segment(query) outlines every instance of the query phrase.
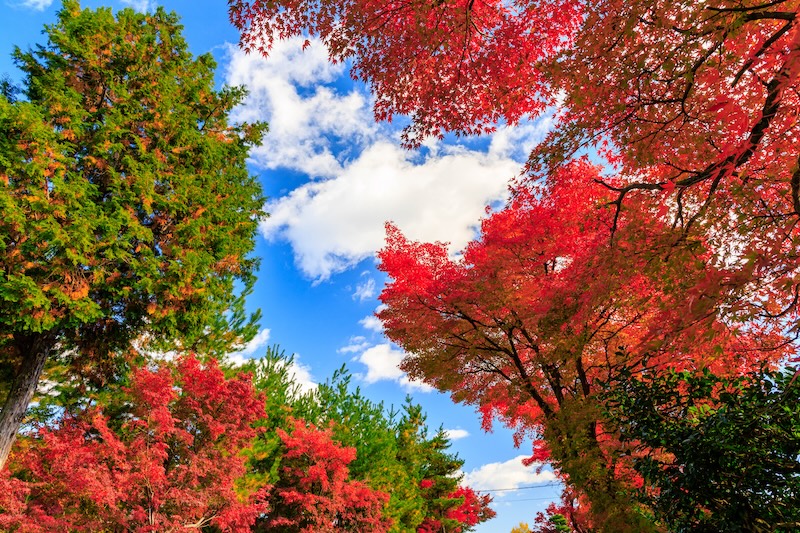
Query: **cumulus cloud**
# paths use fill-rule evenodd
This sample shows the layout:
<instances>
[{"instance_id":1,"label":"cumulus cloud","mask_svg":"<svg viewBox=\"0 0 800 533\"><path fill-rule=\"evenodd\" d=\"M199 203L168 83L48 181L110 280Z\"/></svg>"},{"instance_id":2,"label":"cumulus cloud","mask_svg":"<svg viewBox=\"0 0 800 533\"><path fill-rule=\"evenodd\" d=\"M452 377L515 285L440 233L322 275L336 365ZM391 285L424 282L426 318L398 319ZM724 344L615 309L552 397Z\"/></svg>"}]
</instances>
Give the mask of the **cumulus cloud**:
<instances>
[{"instance_id":1,"label":"cumulus cloud","mask_svg":"<svg viewBox=\"0 0 800 533\"><path fill-rule=\"evenodd\" d=\"M465 438L470 435L468 431L461 429L444 429L445 433L447 437L450 441L453 441Z\"/></svg>"},{"instance_id":2,"label":"cumulus cloud","mask_svg":"<svg viewBox=\"0 0 800 533\"><path fill-rule=\"evenodd\" d=\"M246 54L234 46L229 47L230 62L226 72L226 83L233 85L245 85L250 95L232 114L233 120L245 122L264 121L269 122L269 131L262 146L251 150L251 160L255 165L266 169L287 168L315 177L331 178L343 170L340 160L349 156L351 150L361 148L375 136L377 128L372 118L371 107L368 94L354 89L343 95L327 85L344 75L344 65L328 63L326 48L317 39L303 52L302 45L304 38L293 38L276 42L267 60L257 54Z\"/></svg>"},{"instance_id":3,"label":"cumulus cloud","mask_svg":"<svg viewBox=\"0 0 800 533\"><path fill-rule=\"evenodd\" d=\"M121 0L122 4L131 7L135 10L141 12L148 12L152 10L155 6L155 2L151 2L150 0Z\"/></svg>"},{"instance_id":4,"label":"cumulus cloud","mask_svg":"<svg viewBox=\"0 0 800 533\"><path fill-rule=\"evenodd\" d=\"M518 174L519 164L509 159L498 159L482 153L453 148L443 155L429 157L422 163L413 162L411 154L386 139L370 145L334 179L310 182L269 203L266 208L272 215L260 223L261 233L269 239L282 239L290 242L300 269L311 278L322 279L351 267L373 254L383 246L385 235L384 222L391 220L412 239L450 242L453 250L461 249L472 237L487 204L505 197L508 180Z\"/></svg>"},{"instance_id":5,"label":"cumulus cloud","mask_svg":"<svg viewBox=\"0 0 800 533\"><path fill-rule=\"evenodd\" d=\"M488 151L489 155L499 158L510 158L516 160L526 160L535 144L544 138L553 125L553 110L534 121L526 121L513 127L505 125L498 128L492 137Z\"/></svg>"},{"instance_id":6,"label":"cumulus cloud","mask_svg":"<svg viewBox=\"0 0 800 533\"><path fill-rule=\"evenodd\" d=\"M378 333L383 333L383 326L381 322L375 315L370 315L360 320L359 323L362 327L370 331Z\"/></svg>"},{"instance_id":7,"label":"cumulus cloud","mask_svg":"<svg viewBox=\"0 0 800 533\"><path fill-rule=\"evenodd\" d=\"M521 455L503 462L488 463L465 474L463 483L479 490L515 489L519 487L557 481L556 475L552 471L544 470L539 473L535 472L539 465L524 466L522 462L527 456Z\"/></svg>"},{"instance_id":8,"label":"cumulus cloud","mask_svg":"<svg viewBox=\"0 0 800 533\"><path fill-rule=\"evenodd\" d=\"M368 276L366 280L358 284L355 291L353 295L353 299L357 299L362 302L367 299L375 297L376 291L376 283L374 279Z\"/></svg>"},{"instance_id":9,"label":"cumulus cloud","mask_svg":"<svg viewBox=\"0 0 800 533\"><path fill-rule=\"evenodd\" d=\"M402 351L398 350L388 343L373 345L367 343L355 344L351 343L348 347L342 348L339 352L352 352L359 353L352 360L366 366L366 373L356 373L355 375L366 383L371 384L382 381L392 381L397 383L406 390L414 390L424 392L431 392L433 388L422 382L411 380L399 367L404 355ZM362 339L360 336L355 339Z\"/></svg>"},{"instance_id":10,"label":"cumulus cloud","mask_svg":"<svg viewBox=\"0 0 800 533\"><path fill-rule=\"evenodd\" d=\"M367 349L358 357L358 361L367 366L367 373L364 377L364 381L368 383L374 383L378 381L385 380L400 381L405 374L398 368L403 358L403 352L395 349L389 344L380 344Z\"/></svg>"},{"instance_id":11,"label":"cumulus cloud","mask_svg":"<svg viewBox=\"0 0 800 533\"><path fill-rule=\"evenodd\" d=\"M366 349L372 345L362 336L350 337L349 344L337 350L338 353L346 354L351 353L356 353L361 352Z\"/></svg>"},{"instance_id":12,"label":"cumulus cloud","mask_svg":"<svg viewBox=\"0 0 800 533\"><path fill-rule=\"evenodd\" d=\"M257 359L263 356L269 343L270 337L270 330L266 328L262 328L252 340L239 350L228 355L231 362L236 365L241 365L245 363L247 359ZM302 392L306 392L315 388L317 384L314 380L312 375L310 366L301 363L299 354L293 354L291 363L288 369L289 374L299 386Z\"/></svg>"},{"instance_id":13,"label":"cumulus cloud","mask_svg":"<svg viewBox=\"0 0 800 533\"><path fill-rule=\"evenodd\" d=\"M399 147L396 128L374 122L371 110L372 100L363 88L341 89L336 81L346 76L344 64L330 65L324 45L315 39L306 51L302 51L302 37L277 42L268 59L230 47L226 83L246 86L251 94L233 113L238 121L267 121L271 128L263 144L251 153L253 164L264 169L287 169L307 175L310 181L269 202L266 208L272 214L260 224L261 233L268 239L290 242L299 268L307 277L321 281L373 255L385 242L384 222L392 221L412 239L450 242L454 251L461 248L472 238L485 206L506 198L508 180L518 175L527 152L546 133L547 121L534 122L515 128L501 127L483 152L431 140L425 142L426 150L410 152Z\"/></svg>"},{"instance_id":14,"label":"cumulus cloud","mask_svg":"<svg viewBox=\"0 0 800 533\"><path fill-rule=\"evenodd\" d=\"M23 0L14 5L19 7L36 10L37 11L42 11L49 7L53 2L53 0Z\"/></svg>"},{"instance_id":15,"label":"cumulus cloud","mask_svg":"<svg viewBox=\"0 0 800 533\"><path fill-rule=\"evenodd\" d=\"M298 354L294 354L293 359L288 371L293 380L300 388L301 392L306 393L316 388L318 384L315 382L311 373L311 367L300 362L300 357Z\"/></svg>"}]
</instances>

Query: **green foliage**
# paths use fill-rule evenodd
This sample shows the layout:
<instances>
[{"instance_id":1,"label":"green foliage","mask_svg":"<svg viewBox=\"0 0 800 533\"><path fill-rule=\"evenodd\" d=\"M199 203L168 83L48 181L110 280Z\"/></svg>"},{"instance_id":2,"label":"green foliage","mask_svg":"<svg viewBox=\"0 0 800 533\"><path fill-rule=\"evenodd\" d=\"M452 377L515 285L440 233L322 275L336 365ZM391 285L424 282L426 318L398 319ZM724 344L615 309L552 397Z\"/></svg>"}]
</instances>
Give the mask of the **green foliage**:
<instances>
[{"instance_id":1,"label":"green foliage","mask_svg":"<svg viewBox=\"0 0 800 533\"><path fill-rule=\"evenodd\" d=\"M0 290L0 392L6 397L0 415L0 469L3 465L43 370L64 385L77 375L77 397L86 396L84 387L101 387L125 374L136 357L136 349L192 351L218 357L255 335L257 315L245 316L244 299L254 284L257 261L250 256L264 201L259 183L246 169L247 150L260 141L265 125L229 125L228 113L245 95L243 88L214 89L214 61L209 54L193 58L182 38L177 16L160 9L150 15L122 9L115 18L110 9L82 10L77 0L65 0L56 23L45 28L46 43L28 51L16 50L13 57L25 76L19 95L5 83L0 93Z\"/></svg>"},{"instance_id":2,"label":"green foliage","mask_svg":"<svg viewBox=\"0 0 800 533\"><path fill-rule=\"evenodd\" d=\"M391 499L384 513L395 521L391 532L413 531L429 517L441 517L459 502L448 497L456 488L460 479L456 475L464 462L448 452L449 442L441 428L434 436L430 437L421 405L414 405L409 397L400 412L386 411L382 402L375 403L364 397L359 388L351 389L351 376L344 366L328 381L320 385L313 394L303 398L295 407L297 415L322 426L332 425L334 438L342 444L356 448L356 459L349 467L354 478L364 480L374 488L391 494ZM458 522L452 521L448 525L455 526Z\"/></svg>"},{"instance_id":3,"label":"green foliage","mask_svg":"<svg viewBox=\"0 0 800 533\"><path fill-rule=\"evenodd\" d=\"M602 415L601 410L594 398L577 398L564 398L561 408L552 418L544 431L545 440L549 443L550 461L569 474L569 483L586 494L593 508L602 509L603 525L597 530L610 532L631 531L642 533L657 531L650 516L641 509L641 505L630 495L628 479L619 472L597 444L598 421ZM557 514L549 517L546 531L559 532Z\"/></svg>"},{"instance_id":4,"label":"green foliage","mask_svg":"<svg viewBox=\"0 0 800 533\"><path fill-rule=\"evenodd\" d=\"M391 473L392 469L388 462L393 461L396 454L395 419L397 414L392 411L387 413L382 402L375 403L364 396L359 388L351 388L351 376L344 366L334 372L331 379L320 385L310 394L299 399L294 406L295 415L323 427L333 425L334 437L340 444L357 448L357 457L350 466L351 474L359 479L369 480L378 485L386 485L386 475Z\"/></svg>"},{"instance_id":5,"label":"green foliage","mask_svg":"<svg viewBox=\"0 0 800 533\"><path fill-rule=\"evenodd\" d=\"M251 326L241 322L242 297L235 294L236 283L251 286L256 262L248 257L263 203L260 186L244 167L248 149L262 137L263 125L229 126L226 116L245 94L241 88L214 89L214 62L208 54L194 59L187 49L176 16L160 10L146 15L123 9L115 19L110 9L81 10L77 1L66 0L55 25L46 27L47 44L30 51L15 50L14 59L25 73L24 100L13 102L0 97L0 127L6 133L0 140L0 249L3 266L0 282L0 322L6 343L17 333L52 333L65 348L76 347L76 357L98 357L127 348L129 341L145 331L159 332L149 340L175 342L213 355L254 333ZM218 322L231 310L239 328L235 333Z\"/></svg>"},{"instance_id":6,"label":"green foliage","mask_svg":"<svg viewBox=\"0 0 800 533\"><path fill-rule=\"evenodd\" d=\"M463 498L451 496L459 484L458 471L464 462L448 451L450 444L442 429L429 436L421 406L413 404L409 398L399 412L367 399L358 387L352 388L351 377L345 366L336 371L331 378L308 393L302 393L290 371L292 360L276 348L270 348L264 357L249 364L248 370L253 371L255 387L266 395L266 418L260 422L265 429L249 453L252 472L244 483L252 491L261 484L277 482L282 462L281 445L277 432L291 429L294 418L321 428L329 428L334 441L342 446L356 449L355 459L348 464L350 478L365 483L374 490L389 494L390 498L383 510L383 516L392 520L391 532L415 533L426 520L433 519L445 525L448 531L467 531L470 527L445 515L463 503ZM490 518L490 514L482 517L480 522Z\"/></svg>"},{"instance_id":7,"label":"green foliage","mask_svg":"<svg viewBox=\"0 0 800 533\"><path fill-rule=\"evenodd\" d=\"M608 418L619 431L622 441L630 446L636 458L634 465L646 482L639 496L673 532L795 532L800 525L800 389L795 368L786 368L780 371L764 372L731 378L717 377L707 370L697 373L671 371L663 374L623 372L604 392Z\"/></svg>"},{"instance_id":8,"label":"green foliage","mask_svg":"<svg viewBox=\"0 0 800 533\"><path fill-rule=\"evenodd\" d=\"M47 358L57 354L44 372L64 385L75 375L83 377L81 386L102 386L126 373L135 357L132 341L140 348L190 350L217 357L256 334L258 315L246 316L243 302L253 285L257 261L250 256L264 200L259 182L246 171L247 150L260 141L265 125L229 125L228 113L245 95L243 88L215 89L213 74L216 66L210 54L193 58L183 38L177 16L159 9L149 15L122 9L115 18L110 9L82 10L77 0L65 0L56 23L45 28L46 43L28 51L16 50L13 57L26 76L18 94L4 83L0 97L0 282L0 392L7 398L0 426L1 449L12 439Z\"/></svg>"},{"instance_id":9,"label":"green foliage","mask_svg":"<svg viewBox=\"0 0 800 533\"><path fill-rule=\"evenodd\" d=\"M266 485L272 485L278 481L282 454L281 443L277 430L287 431L291 428L292 406L302 394L290 371L293 358L287 357L276 345L267 349L263 357L250 361L241 369L233 368L229 370L232 375L242 370L249 372L253 375L254 387L265 396L265 414L257 423L261 431L250 448L244 451L248 459L249 467L247 475L240 481L240 489L244 492L251 492Z\"/></svg>"}]
</instances>

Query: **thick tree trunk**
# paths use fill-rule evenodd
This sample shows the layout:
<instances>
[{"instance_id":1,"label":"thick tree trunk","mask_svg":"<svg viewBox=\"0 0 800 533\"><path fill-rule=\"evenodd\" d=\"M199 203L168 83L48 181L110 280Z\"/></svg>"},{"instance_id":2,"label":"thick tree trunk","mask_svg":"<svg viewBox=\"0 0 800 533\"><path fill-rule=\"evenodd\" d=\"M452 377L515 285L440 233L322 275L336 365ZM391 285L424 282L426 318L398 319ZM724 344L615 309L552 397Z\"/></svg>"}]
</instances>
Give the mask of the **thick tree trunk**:
<instances>
[{"instance_id":1,"label":"thick tree trunk","mask_svg":"<svg viewBox=\"0 0 800 533\"><path fill-rule=\"evenodd\" d=\"M49 339L42 335L33 335L22 338L16 338L15 343L22 357L22 361L13 382L0 415L0 471L4 468L23 418L35 392L46 361L52 349L52 344Z\"/></svg>"}]
</instances>

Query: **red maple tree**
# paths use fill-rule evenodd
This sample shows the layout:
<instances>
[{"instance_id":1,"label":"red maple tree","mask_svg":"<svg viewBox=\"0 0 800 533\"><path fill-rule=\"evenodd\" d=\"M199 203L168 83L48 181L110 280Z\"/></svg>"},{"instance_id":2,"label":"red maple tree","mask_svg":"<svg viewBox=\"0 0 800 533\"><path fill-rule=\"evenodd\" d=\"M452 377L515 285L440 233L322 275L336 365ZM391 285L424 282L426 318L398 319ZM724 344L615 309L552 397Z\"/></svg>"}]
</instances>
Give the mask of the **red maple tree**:
<instances>
[{"instance_id":1,"label":"red maple tree","mask_svg":"<svg viewBox=\"0 0 800 533\"><path fill-rule=\"evenodd\" d=\"M643 192L653 204L668 202L673 223L721 245L746 242L740 267L752 270L752 278L770 284L765 313L794 312L798 302L796 224L800 211L800 159L797 112L800 107L800 32L798 0L689 2L604 0L599 2L467 0L377 2L372 0L321 1L295 0L229 0L231 20L240 31L243 49L268 53L274 39L304 34L320 37L327 44L332 62L351 61L353 76L368 82L376 95L375 114L380 120L408 114L413 120L405 135L406 144L417 145L422 137L449 131L468 135L491 130L501 120L511 124L541 114L549 105L558 104L558 127L534 152L530 167L536 176L546 175L581 151L593 147L616 165L621 180L607 183L620 210L626 196Z\"/></svg>"},{"instance_id":2,"label":"red maple tree","mask_svg":"<svg viewBox=\"0 0 800 533\"><path fill-rule=\"evenodd\" d=\"M603 430L592 394L617 368L709 368L718 373L739 373L793 354L800 289L800 155L797 118L800 107L800 32L798 0L690 2L626 0L541 2L452 0L419 2L229 0L232 20L242 31L243 46L267 53L272 39L306 32L322 37L333 61L352 60L353 74L369 83L376 94L376 117L411 114L404 142L416 146L423 135L487 132L499 120L510 123L539 114L550 104L558 104L556 129L535 151L508 207L484 221L480 237L466 249L461 261L451 261L445 245L412 243L391 225L381 264L392 280L381 297L388 307L380 314L390 337L407 350L406 371L452 394L455 400L479 405L488 424L496 416L522 433L545 436L534 456L549 457L592 505L594 525L611 531L647 530L615 489L635 482L615 450L615 439ZM575 158L589 148L609 161L612 170L601 173Z\"/></svg>"},{"instance_id":3,"label":"red maple tree","mask_svg":"<svg viewBox=\"0 0 800 533\"><path fill-rule=\"evenodd\" d=\"M490 495L476 493L473 489L469 487L460 486L447 497L452 500L458 500L458 504L446 512L446 519L457 521L463 527L470 528L496 515L488 506L491 499ZM460 533L464 529L459 528L452 530L454 533Z\"/></svg>"},{"instance_id":4,"label":"red maple tree","mask_svg":"<svg viewBox=\"0 0 800 533\"><path fill-rule=\"evenodd\" d=\"M136 370L117 405L106 407L113 417L96 405L65 416L25 439L12 456L11 469L3 472L0 481L0 526L5 530L35 532L76 530L153 532L213 526L223 531L246 531L267 508L261 492L243 496L236 493L235 480L246 472L244 459L239 453L255 435L252 425L263 414L264 400L255 394L249 376L243 375L228 381L213 361L203 365L194 357L181 358L173 369L165 365L155 369L143 368Z\"/></svg>"},{"instance_id":5,"label":"red maple tree","mask_svg":"<svg viewBox=\"0 0 800 533\"><path fill-rule=\"evenodd\" d=\"M437 533L443 531L458 533L471 530L475 526L492 518L497 514L490 507L492 497L487 494L476 493L471 487L459 485L457 478L436 476L435 478L428 478L420 481L421 496L426 500L426 515L416 529L417 533Z\"/></svg>"},{"instance_id":6,"label":"red maple tree","mask_svg":"<svg viewBox=\"0 0 800 533\"><path fill-rule=\"evenodd\" d=\"M601 521L630 531L644 530L623 489L636 481L626 461L620 459L615 438L604 430L594 392L622 367L697 369L706 367L723 374L751 370L766 361L778 361L792 352L778 325L733 322L719 312L720 305L730 303L720 288L735 282L740 273L715 263L713 251L699 241L687 247L672 247L677 230L655 217L646 205L628 203L625 219L614 229L615 209L597 209L613 199L613 192L594 182L600 178L597 168L580 161L560 168L548 183L540 189L521 189L508 207L488 217L482 224L480 239L470 243L459 260L452 260L444 244L425 244L408 241L396 227L388 226L388 246L380 252L381 268L391 279L380 298L386 307L379 314L388 336L408 353L402 366L409 374L451 394L455 401L478 405L488 429L494 418L517 430L518 443L526 435L544 437L534 455L540 460L548 456L569 483L579 486Z\"/></svg>"},{"instance_id":7,"label":"red maple tree","mask_svg":"<svg viewBox=\"0 0 800 533\"><path fill-rule=\"evenodd\" d=\"M577 28L581 20L582 5L572 0L549 0L530 4L497 0L378 1L374 0L284 0L277 2L254 0L229 0L231 21L241 32L241 44L245 50L267 54L275 39L307 34L320 37L329 49L331 61L352 60L352 75L370 84L376 96L375 113L380 120L390 120L397 115L411 115L415 121L404 133L406 144L417 145L424 137L452 130L472 134L491 131L498 120L518 121L522 116L541 113L552 101L554 96L537 63L557 51Z\"/></svg>"},{"instance_id":8,"label":"red maple tree","mask_svg":"<svg viewBox=\"0 0 800 533\"><path fill-rule=\"evenodd\" d=\"M398 114L412 115L412 137L449 131L474 133L488 130L500 119L510 123L541 113L561 92L562 126L538 154L559 159L590 143L612 143L607 155L631 170L647 169L648 187L660 190L676 186L681 190L703 182L707 191L726 177L742 176L741 166L782 183L799 182L779 195L797 208L800 182L790 171L797 166L796 121L798 75L800 71L800 35L797 0L690 2L604 0L598 3L569 0L532 2L489 0L460 0L377 2L373 0L319 1L297 0L229 0L231 22L240 30L243 49L268 54L274 39L307 33L326 42L332 61L352 60L353 74L369 83L376 94L376 116L382 120Z\"/></svg>"},{"instance_id":9,"label":"red maple tree","mask_svg":"<svg viewBox=\"0 0 800 533\"><path fill-rule=\"evenodd\" d=\"M292 419L290 423L293 427L290 432L277 429L285 450L282 455L279 478L270 494L270 511L265 518L259 521L255 531L273 531L307 533L320 533L342 531L368 531L377 533L389 530L390 521L380 515L389 495L372 489L365 483L349 479L348 464L355 459L355 448L339 446L332 439L331 431L318 428L303 421Z\"/></svg>"}]
</instances>

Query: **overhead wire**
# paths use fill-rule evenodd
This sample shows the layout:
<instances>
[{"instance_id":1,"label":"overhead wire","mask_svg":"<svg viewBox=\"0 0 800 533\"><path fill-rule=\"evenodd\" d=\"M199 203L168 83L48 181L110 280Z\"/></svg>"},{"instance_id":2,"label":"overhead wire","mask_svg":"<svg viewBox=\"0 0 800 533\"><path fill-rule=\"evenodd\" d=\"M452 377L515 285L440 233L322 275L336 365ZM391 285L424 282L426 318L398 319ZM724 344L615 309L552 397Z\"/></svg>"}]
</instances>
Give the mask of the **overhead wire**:
<instances>
[{"instance_id":1,"label":"overhead wire","mask_svg":"<svg viewBox=\"0 0 800 533\"><path fill-rule=\"evenodd\" d=\"M506 500L500 500L500 502L505 503L521 502L530 501L557 501L559 497L543 497L541 498L528 498L524 499Z\"/></svg>"},{"instance_id":2,"label":"overhead wire","mask_svg":"<svg viewBox=\"0 0 800 533\"><path fill-rule=\"evenodd\" d=\"M478 489L472 488L477 492L497 492L512 491L534 489L540 488L544 488L556 486L562 486L562 483L558 482L550 482L534 485L517 487L515 488L509 488L487 489Z\"/></svg>"}]
</instances>

